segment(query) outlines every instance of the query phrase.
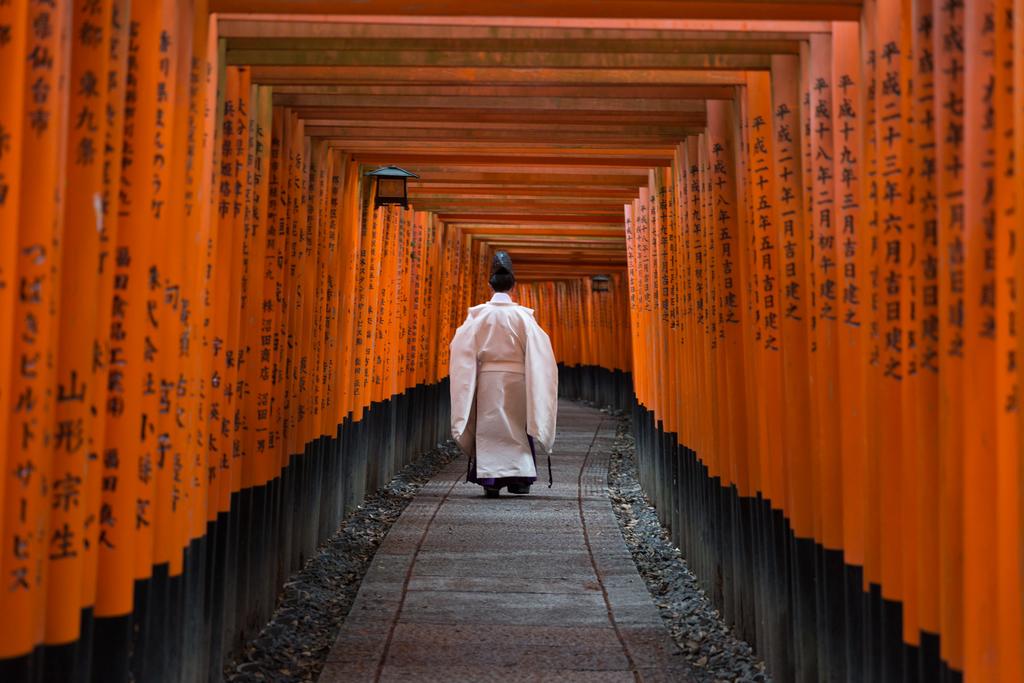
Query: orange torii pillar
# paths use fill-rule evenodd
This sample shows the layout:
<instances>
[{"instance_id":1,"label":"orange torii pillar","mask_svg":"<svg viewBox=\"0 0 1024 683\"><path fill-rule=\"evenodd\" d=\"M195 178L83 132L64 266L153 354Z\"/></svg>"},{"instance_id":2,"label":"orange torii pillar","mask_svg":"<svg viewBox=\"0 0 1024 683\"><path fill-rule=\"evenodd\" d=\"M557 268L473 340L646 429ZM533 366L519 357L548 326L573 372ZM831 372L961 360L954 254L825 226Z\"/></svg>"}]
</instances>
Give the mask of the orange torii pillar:
<instances>
[{"instance_id":1,"label":"orange torii pillar","mask_svg":"<svg viewBox=\"0 0 1024 683\"><path fill-rule=\"evenodd\" d=\"M308 136L298 115L274 104L272 88L253 81L249 68L226 65L206 3L30 2L0 3L0 60L10 89L0 106L0 328L0 426L2 477L0 485L0 600L8 617L0 628L0 679L92 679L108 681L220 678L224 660L268 618L281 584L366 494L414 456L448 436L446 356L436 350L462 320L465 292L442 284L446 273L460 271L462 236L426 213L373 207L371 191L347 153ZM412 322L400 313L409 307L418 311ZM418 434L399 427L416 420Z\"/></svg>"},{"instance_id":2,"label":"orange torii pillar","mask_svg":"<svg viewBox=\"0 0 1024 683\"><path fill-rule=\"evenodd\" d=\"M658 170L625 211L637 437L642 482L722 612L764 655L777 678L1017 680L1022 666L1020 419L1017 321L1020 227L1015 212L1024 188L1013 166L1022 147L1020 25L1011 21L1020 3L994 0L961 5L919 0L867 0L860 22L838 22L802 43L799 56L774 56L770 71L750 72L733 102L708 102L708 131L686 138L675 153L671 173ZM659 199L674 181L678 209ZM666 272L681 296L665 291ZM734 196L734 211L714 210Z\"/></svg>"}]
</instances>

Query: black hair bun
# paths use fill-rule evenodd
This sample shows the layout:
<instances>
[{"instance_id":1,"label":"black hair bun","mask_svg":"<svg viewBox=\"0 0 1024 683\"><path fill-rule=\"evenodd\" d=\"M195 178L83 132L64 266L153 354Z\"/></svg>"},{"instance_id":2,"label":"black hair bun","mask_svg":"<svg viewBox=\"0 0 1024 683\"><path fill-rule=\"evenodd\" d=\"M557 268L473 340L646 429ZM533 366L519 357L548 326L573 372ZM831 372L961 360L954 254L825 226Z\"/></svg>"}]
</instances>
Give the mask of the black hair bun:
<instances>
[{"instance_id":1,"label":"black hair bun","mask_svg":"<svg viewBox=\"0 0 1024 683\"><path fill-rule=\"evenodd\" d=\"M494 253L491 271L492 274L505 274L514 275L513 265L512 263L511 256L505 250L500 250Z\"/></svg>"}]
</instances>

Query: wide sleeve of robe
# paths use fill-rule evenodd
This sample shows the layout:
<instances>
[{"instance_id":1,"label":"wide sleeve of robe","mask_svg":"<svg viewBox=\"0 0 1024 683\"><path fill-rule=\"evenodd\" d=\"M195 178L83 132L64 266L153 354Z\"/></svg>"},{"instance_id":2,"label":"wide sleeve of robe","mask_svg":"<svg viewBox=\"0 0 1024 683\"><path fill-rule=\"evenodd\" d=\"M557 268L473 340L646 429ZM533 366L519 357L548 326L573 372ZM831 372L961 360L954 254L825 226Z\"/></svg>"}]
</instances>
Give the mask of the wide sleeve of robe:
<instances>
[{"instance_id":1,"label":"wide sleeve of robe","mask_svg":"<svg viewBox=\"0 0 1024 683\"><path fill-rule=\"evenodd\" d=\"M558 375L557 366L549 337L536 321L530 309L522 309L529 312L524 316L526 331L525 370L527 401L527 429L529 434L542 445L547 453L552 453L556 429L558 397Z\"/></svg>"},{"instance_id":2,"label":"wide sleeve of robe","mask_svg":"<svg viewBox=\"0 0 1024 683\"><path fill-rule=\"evenodd\" d=\"M476 335L477 325L471 308L470 312L466 320L457 330L450 344L450 365L449 369L452 437L466 455L472 458L475 454L475 405L477 374L477 350Z\"/></svg>"}]
</instances>

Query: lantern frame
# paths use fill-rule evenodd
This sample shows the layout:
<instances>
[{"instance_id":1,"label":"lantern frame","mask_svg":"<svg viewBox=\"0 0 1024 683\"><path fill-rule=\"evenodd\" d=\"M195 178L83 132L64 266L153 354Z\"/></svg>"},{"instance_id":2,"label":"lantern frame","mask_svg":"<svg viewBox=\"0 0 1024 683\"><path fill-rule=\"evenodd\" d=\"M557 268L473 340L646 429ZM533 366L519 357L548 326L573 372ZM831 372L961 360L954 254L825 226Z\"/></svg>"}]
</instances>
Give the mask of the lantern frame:
<instances>
[{"instance_id":1,"label":"lantern frame","mask_svg":"<svg viewBox=\"0 0 1024 683\"><path fill-rule=\"evenodd\" d=\"M610 291L610 286L611 278L606 275L596 275L591 277L592 291L596 293L606 293Z\"/></svg>"},{"instance_id":2,"label":"lantern frame","mask_svg":"<svg viewBox=\"0 0 1024 683\"><path fill-rule=\"evenodd\" d=\"M377 183L374 195L374 207L398 205L408 209L408 195L407 182L409 178L420 178L417 174L405 170L395 165L388 165L365 173L366 176L373 177ZM382 195L381 191L385 186L389 190L386 194Z\"/></svg>"}]
</instances>

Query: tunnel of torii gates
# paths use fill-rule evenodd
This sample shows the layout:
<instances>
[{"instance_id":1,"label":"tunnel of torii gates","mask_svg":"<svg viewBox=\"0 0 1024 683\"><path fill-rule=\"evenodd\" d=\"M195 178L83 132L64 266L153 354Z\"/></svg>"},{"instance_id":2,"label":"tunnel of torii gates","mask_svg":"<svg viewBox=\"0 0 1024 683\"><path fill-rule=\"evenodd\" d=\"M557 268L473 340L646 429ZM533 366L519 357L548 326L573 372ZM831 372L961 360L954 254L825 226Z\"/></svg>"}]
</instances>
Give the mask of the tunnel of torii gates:
<instances>
[{"instance_id":1,"label":"tunnel of torii gates","mask_svg":"<svg viewBox=\"0 0 1024 683\"><path fill-rule=\"evenodd\" d=\"M561 394L632 411L643 485L724 618L764 656L775 679L1020 681L1022 673L1021 450L1017 319L1023 177L1013 166L1024 154L1024 42L1021 0L727 0L404 2L225 0L7 0L0 3L0 530L0 679L17 680L219 680L221 664L266 622L279 588L360 500L413 458L447 437L447 348L468 306L486 300L489 254L507 248L519 271L518 301L535 308L561 362ZM414 171L409 207L375 208L370 170L389 163ZM594 292L594 275L610 276L608 292Z\"/></svg>"}]
</instances>

